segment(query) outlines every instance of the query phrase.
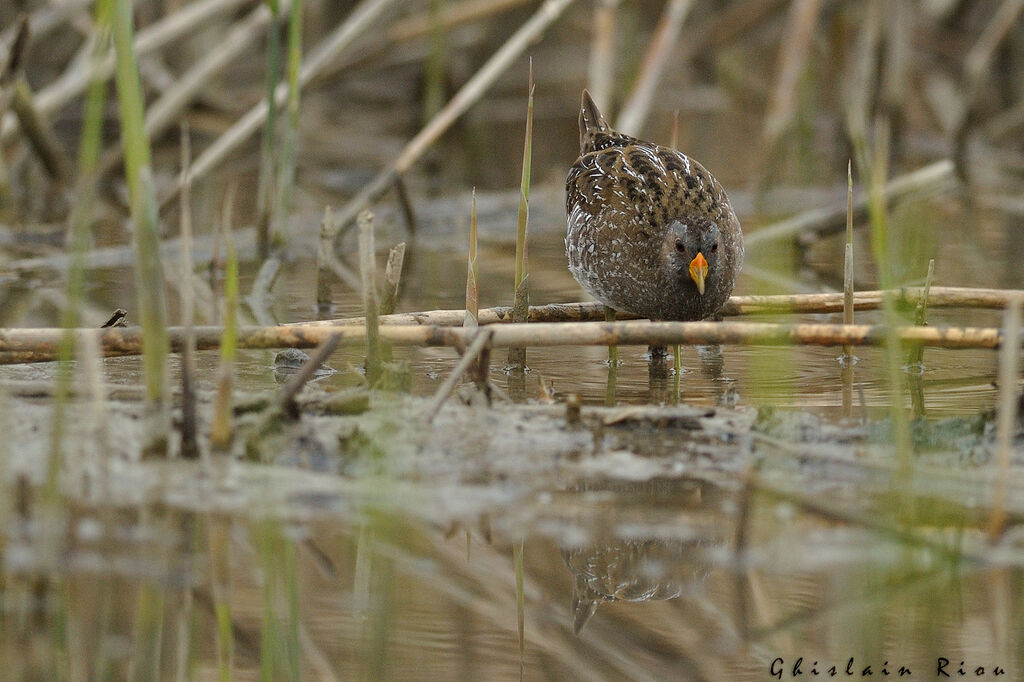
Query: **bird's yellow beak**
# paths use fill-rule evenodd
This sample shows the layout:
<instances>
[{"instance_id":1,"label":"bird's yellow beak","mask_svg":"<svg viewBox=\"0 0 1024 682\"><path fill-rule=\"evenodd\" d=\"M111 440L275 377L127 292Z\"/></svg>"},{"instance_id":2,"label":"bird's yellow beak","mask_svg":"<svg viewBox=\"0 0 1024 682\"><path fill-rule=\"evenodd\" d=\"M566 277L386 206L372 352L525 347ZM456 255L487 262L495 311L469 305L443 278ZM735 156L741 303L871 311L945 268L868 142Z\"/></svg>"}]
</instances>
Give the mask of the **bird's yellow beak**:
<instances>
[{"instance_id":1,"label":"bird's yellow beak","mask_svg":"<svg viewBox=\"0 0 1024 682\"><path fill-rule=\"evenodd\" d=\"M690 276L696 284L699 294L703 296L705 289L705 281L709 268L708 263L702 253L698 252L697 256L693 259L689 265L689 272Z\"/></svg>"}]
</instances>

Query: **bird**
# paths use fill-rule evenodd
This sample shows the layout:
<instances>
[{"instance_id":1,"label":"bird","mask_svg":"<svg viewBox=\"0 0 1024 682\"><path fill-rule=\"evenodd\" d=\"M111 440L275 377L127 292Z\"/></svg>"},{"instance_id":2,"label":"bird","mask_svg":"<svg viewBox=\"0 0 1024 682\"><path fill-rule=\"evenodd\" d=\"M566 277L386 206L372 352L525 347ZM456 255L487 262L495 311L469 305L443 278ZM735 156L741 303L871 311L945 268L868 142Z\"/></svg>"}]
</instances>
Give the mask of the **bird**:
<instances>
[{"instance_id":1,"label":"bird","mask_svg":"<svg viewBox=\"0 0 1024 682\"><path fill-rule=\"evenodd\" d=\"M566 182L567 229L565 243L569 270L584 290L607 307L652 320L689 321L720 317L719 313L733 291L744 254L742 228L722 185L699 163L677 150L622 134L608 125L587 90L583 90L579 117L580 155L570 168Z\"/></svg>"}]
</instances>

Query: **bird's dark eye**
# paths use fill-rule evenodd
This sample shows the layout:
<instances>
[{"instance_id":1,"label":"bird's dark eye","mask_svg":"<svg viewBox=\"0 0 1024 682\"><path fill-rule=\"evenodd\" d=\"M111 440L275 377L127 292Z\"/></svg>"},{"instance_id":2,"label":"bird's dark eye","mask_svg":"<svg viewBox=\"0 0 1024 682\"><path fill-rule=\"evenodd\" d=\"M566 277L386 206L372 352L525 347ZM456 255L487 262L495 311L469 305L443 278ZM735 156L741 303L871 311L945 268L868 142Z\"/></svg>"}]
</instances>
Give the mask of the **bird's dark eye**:
<instances>
[{"instance_id":1,"label":"bird's dark eye","mask_svg":"<svg viewBox=\"0 0 1024 682\"><path fill-rule=\"evenodd\" d=\"M681 253L685 253L686 249L686 248L682 241L680 240L676 240L675 246L676 246L677 251Z\"/></svg>"},{"instance_id":2,"label":"bird's dark eye","mask_svg":"<svg viewBox=\"0 0 1024 682\"><path fill-rule=\"evenodd\" d=\"M717 251L718 247L718 242L714 243L711 249L712 253L713 252Z\"/></svg>"}]
</instances>

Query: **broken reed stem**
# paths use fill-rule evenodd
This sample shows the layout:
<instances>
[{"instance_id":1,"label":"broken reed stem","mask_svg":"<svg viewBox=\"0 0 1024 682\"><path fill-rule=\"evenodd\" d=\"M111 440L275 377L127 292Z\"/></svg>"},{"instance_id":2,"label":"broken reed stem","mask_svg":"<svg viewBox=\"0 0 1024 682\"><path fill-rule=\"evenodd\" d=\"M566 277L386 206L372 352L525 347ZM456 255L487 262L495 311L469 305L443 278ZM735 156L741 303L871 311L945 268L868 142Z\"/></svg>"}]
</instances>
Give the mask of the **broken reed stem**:
<instances>
[{"instance_id":1,"label":"broken reed stem","mask_svg":"<svg viewBox=\"0 0 1024 682\"><path fill-rule=\"evenodd\" d=\"M915 326L922 326L926 325L927 302L934 274L935 259L930 259L928 265L925 281L915 312ZM918 347L911 350L908 359L907 364L913 367L922 367L923 359L923 347Z\"/></svg>"},{"instance_id":2,"label":"broken reed stem","mask_svg":"<svg viewBox=\"0 0 1024 682\"><path fill-rule=\"evenodd\" d=\"M1004 318L1003 331L1005 342L999 353L999 400L997 408L996 439L997 464L994 473L995 479L991 514L988 526L989 539L994 542L1002 536L1007 524L1006 502L1007 498L1007 483L1010 477L1009 470L1018 408L1017 386L1019 374L1019 362L1021 339L1022 309L1024 305L1024 296L1018 296L1007 306Z\"/></svg>"},{"instance_id":3,"label":"broken reed stem","mask_svg":"<svg viewBox=\"0 0 1024 682\"><path fill-rule=\"evenodd\" d=\"M187 182L182 188L180 210L181 262L182 290L182 324L184 328L184 345L181 362L182 402L182 417L180 455L183 459L197 459L200 454L197 438L197 420L195 382L194 289L193 282L194 278L192 256L191 182ZM182 171L186 176L191 157L190 135L187 120L181 123L181 161Z\"/></svg>"},{"instance_id":4,"label":"broken reed stem","mask_svg":"<svg viewBox=\"0 0 1024 682\"><path fill-rule=\"evenodd\" d=\"M17 117L22 130L39 160L49 176L55 182L63 184L67 182L69 175L67 157L56 135L35 104L33 94L27 81L23 75L19 75L13 85L13 92L10 103L10 107Z\"/></svg>"},{"instance_id":5,"label":"broken reed stem","mask_svg":"<svg viewBox=\"0 0 1024 682\"><path fill-rule=\"evenodd\" d=\"M466 308L463 323L463 327L473 327L478 326L479 301L477 252L478 243L478 234L476 196L475 186L472 191L472 199L469 242L467 270L466 297Z\"/></svg>"},{"instance_id":6,"label":"broken reed stem","mask_svg":"<svg viewBox=\"0 0 1024 682\"><path fill-rule=\"evenodd\" d=\"M529 198L531 177L533 108L535 84L533 77L532 57L529 63L528 90L528 97L520 192L517 221L515 270L512 315L514 322L523 323L528 322L529 296L529 286L527 264L529 209ZM523 370L526 366L526 349L510 348L507 362L513 368Z\"/></svg>"},{"instance_id":7,"label":"broken reed stem","mask_svg":"<svg viewBox=\"0 0 1024 682\"><path fill-rule=\"evenodd\" d=\"M848 182L846 228L846 241L844 249L844 287L843 310L843 322L847 325L852 325L854 321L854 285L853 242L853 196L852 161L848 161ZM843 346L843 354L845 362L852 363L852 349L847 346Z\"/></svg>"},{"instance_id":8,"label":"broken reed stem","mask_svg":"<svg viewBox=\"0 0 1024 682\"><path fill-rule=\"evenodd\" d=\"M615 128L633 136L639 132L647 117L659 83L668 60L673 54L679 33L693 3L692 0L669 0L664 9L644 56L642 66L633 88L616 121Z\"/></svg>"},{"instance_id":9,"label":"broken reed stem","mask_svg":"<svg viewBox=\"0 0 1024 682\"><path fill-rule=\"evenodd\" d=\"M414 235L417 227L415 213L412 202L409 196L403 177L400 175L395 177L394 185L399 205L407 226L410 235Z\"/></svg>"},{"instance_id":10,"label":"broken reed stem","mask_svg":"<svg viewBox=\"0 0 1024 682\"><path fill-rule=\"evenodd\" d=\"M485 349L489 347L493 336L493 329L478 329L473 331L473 339L458 363L442 385L438 388L427 411L427 422L431 423L442 405L451 394L460 379L472 366Z\"/></svg>"},{"instance_id":11,"label":"broken reed stem","mask_svg":"<svg viewBox=\"0 0 1024 682\"><path fill-rule=\"evenodd\" d=\"M362 211L358 218L358 240L362 294L364 310L366 317L365 335L367 351L366 360L366 378L371 387L380 379L380 335L378 327L377 300L375 284L376 278L375 249L373 214L368 211Z\"/></svg>"},{"instance_id":12,"label":"broken reed stem","mask_svg":"<svg viewBox=\"0 0 1024 682\"><path fill-rule=\"evenodd\" d=\"M324 216L321 222L317 251L316 267L317 271L317 287L316 302L317 314L319 319L328 315L332 306L332 295L329 268L329 262L333 246L332 233L333 235L332 214L330 206L325 206Z\"/></svg>"},{"instance_id":13,"label":"broken reed stem","mask_svg":"<svg viewBox=\"0 0 1024 682\"><path fill-rule=\"evenodd\" d=\"M390 250L386 264L384 277L385 283L380 305L380 315L389 315L393 313L397 303L406 247L405 242L401 242Z\"/></svg>"},{"instance_id":14,"label":"broken reed stem","mask_svg":"<svg viewBox=\"0 0 1024 682\"><path fill-rule=\"evenodd\" d=\"M998 328L889 326L884 325L792 324L743 322L674 322L620 321L612 323L567 322L494 325L493 346L636 345L756 345L781 346L797 344L827 346L885 344L887 335L893 335L899 343L946 348L999 348L1004 338ZM236 346L240 348L309 348L317 346L332 333L340 333L342 345L357 345L366 341L369 328L359 325L307 326L244 327L238 331ZM58 329L0 329L0 363L50 361L56 358L56 346L64 330ZM477 329L431 325L387 325L378 327L377 336L384 342L400 345L434 346L465 345ZM100 340L105 356L134 355L141 351L141 329L135 327L106 329ZM219 327L195 327L197 350L218 348L224 330ZM183 348L183 329L178 327L169 329L174 351ZM73 330L76 336L91 330Z\"/></svg>"}]
</instances>

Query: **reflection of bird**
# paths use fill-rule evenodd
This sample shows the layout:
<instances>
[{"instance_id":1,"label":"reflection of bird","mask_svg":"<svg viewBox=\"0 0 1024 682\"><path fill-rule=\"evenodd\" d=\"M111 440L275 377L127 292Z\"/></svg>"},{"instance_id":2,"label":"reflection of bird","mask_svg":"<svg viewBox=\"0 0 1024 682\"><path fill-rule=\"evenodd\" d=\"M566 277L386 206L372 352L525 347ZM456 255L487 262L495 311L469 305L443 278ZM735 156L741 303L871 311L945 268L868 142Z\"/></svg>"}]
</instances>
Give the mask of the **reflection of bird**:
<instances>
[{"instance_id":1,"label":"reflection of bird","mask_svg":"<svg viewBox=\"0 0 1024 682\"><path fill-rule=\"evenodd\" d=\"M616 132L605 121L587 91L583 92L580 116L581 153L567 175L567 228L566 245L570 272L586 291L609 307L652 319L673 320L697 320L715 316L731 294L743 257L741 226L720 183L701 165L680 152Z\"/></svg>"}]
</instances>

